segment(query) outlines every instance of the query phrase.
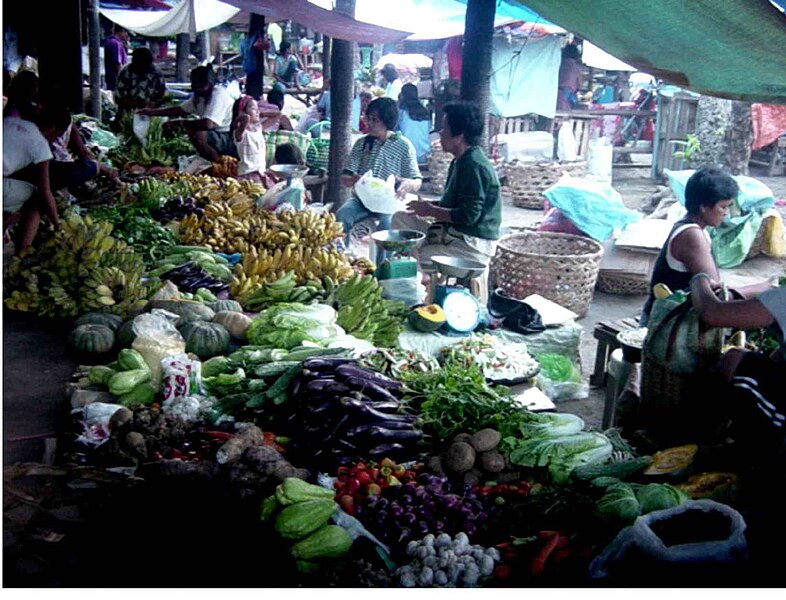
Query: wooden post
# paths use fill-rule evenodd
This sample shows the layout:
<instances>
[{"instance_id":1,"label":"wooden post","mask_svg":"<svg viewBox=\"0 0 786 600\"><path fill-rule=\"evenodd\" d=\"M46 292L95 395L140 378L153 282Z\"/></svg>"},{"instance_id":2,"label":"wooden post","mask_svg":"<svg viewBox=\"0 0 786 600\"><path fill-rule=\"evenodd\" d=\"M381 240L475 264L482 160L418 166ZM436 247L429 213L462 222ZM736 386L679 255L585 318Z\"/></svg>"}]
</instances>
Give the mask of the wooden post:
<instances>
[{"instance_id":1,"label":"wooden post","mask_svg":"<svg viewBox=\"0 0 786 600\"><path fill-rule=\"evenodd\" d=\"M177 82L189 82L189 65L190 43L190 33L181 33L176 35L176 70L175 77Z\"/></svg>"},{"instance_id":2,"label":"wooden post","mask_svg":"<svg viewBox=\"0 0 786 600\"><path fill-rule=\"evenodd\" d=\"M352 42L345 40L334 39L332 44L331 69L331 126L327 196L327 202L333 203L333 209L339 208L343 200L343 191L341 181L341 174L346 165L351 149L351 111L354 93ZM355 0L337 0L335 10L354 18L355 8Z\"/></svg>"},{"instance_id":3,"label":"wooden post","mask_svg":"<svg viewBox=\"0 0 786 600\"><path fill-rule=\"evenodd\" d=\"M100 24L98 6L100 0L90 0L88 25L89 35L89 54L90 82L91 116L101 120L102 113L101 108L101 76L100 53Z\"/></svg>"},{"instance_id":4,"label":"wooden post","mask_svg":"<svg viewBox=\"0 0 786 600\"><path fill-rule=\"evenodd\" d=\"M245 93L251 96L258 100L263 96L263 81L265 69L266 52L257 50L252 48L250 52L255 52L259 69L258 71L246 74L246 78ZM265 17L251 12L249 24L249 38L258 35L263 35L265 31Z\"/></svg>"},{"instance_id":5,"label":"wooden post","mask_svg":"<svg viewBox=\"0 0 786 600\"><path fill-rule=\"evenodd\" d=\"M331 60L332 44L332 40L329 36L325 35L323 37L323 50L322 54L323 74L323 81L331 77Z\"/></svg>"},{"instance_id":6,"label":"wooden post","mask_svg":"<svg viewBox=\"0 0 786 600\"><path fill-rule=\"evenodd\" d=\"M465 21L465 29L462 53L461 99L475 104L479 107L484 118L488 121L490 102L490 81L492 58L493 34L496 3L488 0L468 0ZM481 138L481 146L484 150L487 146L488 134L488 123Z\"/></svg>"}]
</instances>

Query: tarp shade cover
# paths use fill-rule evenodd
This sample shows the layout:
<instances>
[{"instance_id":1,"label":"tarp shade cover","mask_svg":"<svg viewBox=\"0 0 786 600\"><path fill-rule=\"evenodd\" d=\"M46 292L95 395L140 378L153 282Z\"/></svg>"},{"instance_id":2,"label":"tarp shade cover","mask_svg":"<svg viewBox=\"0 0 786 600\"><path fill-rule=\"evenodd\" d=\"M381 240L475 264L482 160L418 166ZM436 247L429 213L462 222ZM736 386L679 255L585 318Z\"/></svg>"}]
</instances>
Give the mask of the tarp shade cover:
<instances>
[{"instance_id":1,"label":"tarp shade cover","mask_svg":"<svg viewBox=\"0 0 786 600\"><path fill-rule=\"evenodd\" d=\"M621 60L666 81L704 94L738 100L786 103L786 16L766 0L661 0L644 4L632 4L626 0L595 0L591 1L561 0L509 0L533 9L548 19L590 41Z\"/></svg>"},{"instance_id":2,"label":"tarp shade cover","mask_svg":"<svg viewBox=\"0 0 786 600\"><path fill-rule=\"evenodd\" d=\"M504 37L495 36L493 40L492 65L492 75L490 83L490 104L492 113L502 117L510 117L533 113L553 119L556 109L559 67L561 59L561 39L557 36L548 36L537 39L508 43Z\"/></svg>"},{"instance_id":3,"label":"tarp shade cover","mask_svg":"<svg viewBox=\"0 0 786 600\"><path fill-rule=\"evenodd\" d=\"M324 9L306 0L226 0L229 4L246 11L262 15L271 21L291 20L301 25L333 38L363 43L392 43L402 40L410 35L411 31L400 31L359 21L338 12ZM417 16L412 14L413 20Z\"/></svg>"},{"instance_id":4,"label":"tarp shade cover","mask_svg":"<svg viewBox=\"0 0 786 600\"><path fill-rule=\"evenodd\" d=\"M185 0L167 12L155 11L143 11L99 9L105 17L137 34L152 37L168 37L181 33L187 33L194 34L223 24L239 12L238 8L217 0Z\"/></svg>"}]
</instances>

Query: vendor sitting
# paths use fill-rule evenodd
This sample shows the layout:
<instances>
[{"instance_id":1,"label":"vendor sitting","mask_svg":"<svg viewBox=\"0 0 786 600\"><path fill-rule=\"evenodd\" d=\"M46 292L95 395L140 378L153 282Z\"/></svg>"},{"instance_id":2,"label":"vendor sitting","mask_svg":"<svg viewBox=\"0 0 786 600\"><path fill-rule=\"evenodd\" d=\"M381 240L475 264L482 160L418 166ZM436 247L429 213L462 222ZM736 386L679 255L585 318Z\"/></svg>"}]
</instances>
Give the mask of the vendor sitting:
<instances>
[{"instance_id":1,"label":"vendor sitting","mask_svg":"<svg viewBox=\"0 0 786 600\"><path fill-rule=\"evenodd\" d=\"M652 288L659 283L666 285L671 291L687 290L692 276L698 273L707 273L715 286L720 285L720 275L711 251L710 237L706 230L707 226L718 227L724 220L731 205L740 191L735 179L715 168L704 168L696 171L688 180L685 190L685 207L688 214L675 224L655 263L650 284L650 294L643 308L639 323L642 327L647 325L655 298ZM768 284L755 284L734 290L744 297L749 297L767 289Z\"/></svg>"},{"instance_id":2,"label":"vendor sitting","mask_svg":"<svg viewBox=\"0 0 786 600\"><path fill-rule=\"evenodd\" d=\"M155 65L152 53L147 47L139 47L134 50L131 62L122 69L118 76L114 97L118 107L117 121L121 120L123 115L136 109L155 108L162 103L166 94L165 78Z\"/></svg>"},{"instance_id":3,"label":"vendor sitting","mask_svg":"<svg viewBox=\"0 0 786 600\"><path fill-rule=\"evenodd\" d=\"M364 173L371 170L373 176L385 180L391 175L395 176L397 181L396 192L401 198L407 193L413 193L420 189L422 178L417 162L416 150L411 141L394 130L398 122L398 104L390 98L378 98L370 103L366 111L369 133L357 141L352 149L347 166L342 175L342 183L348 187L353 187ZM391 215L371 213L354 194L336 213L337 220L343 223L346 236L346 244L349 245L349 233L355 224L365 219L373 217L378 219L378 230L390 229Z\"/></svg>"},{"instance_id":4,"label":"vendor sitting","mask_svg":"<svg viewBox=\"0 0 786 600\"><path fill-rule=\"evenodd\" d=\"M165 135L181 128L187 133L198 154L211 162L217 162L220 156L225 155L237 158L237 151L230 132L232 120L233 99L225 87L215 84L215 74L209 66L199 66L192 70L190 78L193 96L179 106L164 108L139 110L137 114L151 116L185 117L192 114L198 115L198 119L177 119L166 122L163 127Z\"/></svg>"},{"instance_id":5,"label":"vendor sitting","mask_svg":"<svg viewBox=\"0 0 786 600\"><path fill-rule=\"evenodd\" d=\"M729 409L737 434L745 438L742 442L747 446L783 452L786 433L786 343L783 336L786 331L786 287L771 288L750 299L726 301L718 300L712 288L711 275L700 272L691 279L690 286L693 305L706 325L718 327L731 327L745 330L769 327L774 329L781 346L770 355L734 349L727 351L720 362L720 371L732 388Z\"/></svg>"},{"instance_id":6,"label":"vendor sitting","mask_svg":"<svg viewBox=\"0 0 786 600\"><path fill-rule=\"evenodd\" d=\"M446 105L440 136L442 148L455 156L449 168L444 193L438 204L420 200L410 202L407 208L412 212L394 214L393 229L416 229L427 234L427 242L417 251L421 270L427 275L435 270L430 258L436 254L472 260L488 265L493 257L500 234L501 212L500 184L494 168L479 145L484 125L483 115L475 105L465 102ZM425 219L434 219L434 225Z\"/></svg>"}]
</instances>

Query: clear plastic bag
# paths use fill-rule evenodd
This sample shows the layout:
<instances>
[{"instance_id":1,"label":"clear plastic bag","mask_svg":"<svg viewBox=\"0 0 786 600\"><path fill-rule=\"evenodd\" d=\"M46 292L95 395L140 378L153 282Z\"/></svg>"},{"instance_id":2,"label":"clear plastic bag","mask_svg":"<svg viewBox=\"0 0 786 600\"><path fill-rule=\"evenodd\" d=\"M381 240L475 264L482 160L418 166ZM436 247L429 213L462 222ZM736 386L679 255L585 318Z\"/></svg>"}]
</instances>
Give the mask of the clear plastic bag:
<instances>
[{"instance_id":1,"label":"clear plastic bag","mask_svg":"<svg viewBox=\"0 0 786 600\"><path fill-rule=\"evenodd\" d=\"M403 301L409 306L421 303L425 298L426 294L426 290L418 277L409 277L384 280L378 280L382 290L382 296L387 299Z\"/></svg>"},{"instance_id":2,"label":"clear plastic bag","mask_svg":"<svg viewBox=\"0 0 786 600\"><path fill-rule=\"evenodd\" d=\"M186 344L180 333L175 327L174 323L168 315L177 318L177 316L155 308L151 313L142 314L135 318L133 324L133 330L137 337L131 346L142 355L151 371L151 383L157 392L160 388L162 373L162 366L161 361L168 356L184 353Z\"/></svg>"}]
</instances>

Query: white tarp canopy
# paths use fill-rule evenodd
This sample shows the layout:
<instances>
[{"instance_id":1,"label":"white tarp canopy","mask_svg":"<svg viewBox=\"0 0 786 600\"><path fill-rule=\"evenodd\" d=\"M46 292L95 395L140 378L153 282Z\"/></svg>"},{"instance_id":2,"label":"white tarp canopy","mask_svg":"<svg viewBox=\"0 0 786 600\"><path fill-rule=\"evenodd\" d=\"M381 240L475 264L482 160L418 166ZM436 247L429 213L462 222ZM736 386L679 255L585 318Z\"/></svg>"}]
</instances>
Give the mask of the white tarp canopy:
<instances>
[{"instance_id":1,"label":"white tarp canopy","mask_svg":"<svg viewBox=\"0 0 786 600\"><path fill-rule=\"evenodd\" d=\"M584 40L582 44L582 62L588 66L599 69L611 71L637 71L638 69L627 64L596 46L587 40Z\"/></svg>"},{"instance_id":2,"label":"white tarp canopy","mask_svg":"<svg viewBox=\"0 0 786 600\"><path fill-rule=\"evenodd\" d=\"M198 32L213 28L226 22L238 13L240 9L218 0L184 0L175 7L168 11L142 11L111 9L98 9L106 18L137 34L152 37L168 37L181 33L187 33L194 34Z\"/></svg>"}]
</instances>

